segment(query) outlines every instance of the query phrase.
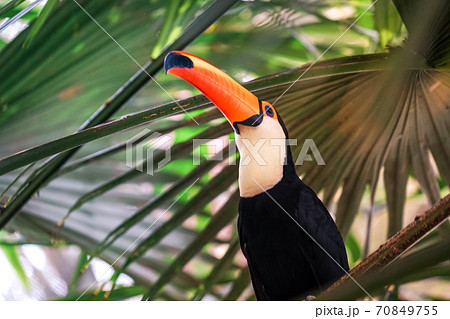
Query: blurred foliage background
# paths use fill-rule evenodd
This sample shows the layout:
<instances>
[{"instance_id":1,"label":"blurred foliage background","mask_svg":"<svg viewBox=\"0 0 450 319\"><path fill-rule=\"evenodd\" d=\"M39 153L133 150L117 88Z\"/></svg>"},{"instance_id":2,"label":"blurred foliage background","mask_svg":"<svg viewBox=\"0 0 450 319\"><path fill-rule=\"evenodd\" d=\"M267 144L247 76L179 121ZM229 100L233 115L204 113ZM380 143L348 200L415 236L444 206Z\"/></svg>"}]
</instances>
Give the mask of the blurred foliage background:
<instances>
[{"instance_id":1,"label":"blurred foliage background","mask_svg":"<svg viewBox=\"0 0 450 319\"><path fill-rule=\"evenodd\" d=\"M0 299L130 300L146 294L155 300L254 300L245 260L240 251L236 230L237 204L237 167L229 164L228 144L234 144L231 129L214 107L185 82L163 74L161 59L170 44L206 59L251 89L259 98L275 103L293 137L300 143L292 149L296 158L305 139L313 138L326 163L323 167L309 161L298 167L298 173L323 199L345 238L351 267L359 263L364 257L449 192L450 178L450 6L446 1L366 0L282 0L271 1L143 0L72 0L26 1L0 1L0 158L1 226L0 239L1 261ZM370 291L381 300L449 300L450 252L448 246L441 248L441 260L421 266L413 272L397 275L390 285ZM126 141L147 128L172 138L172 161L151 176L126 166ZM446 222L399 259L433 248L450 235ZM192 138L210 140L197 150L203 159L199 165L192 165ZM145 148L156 148L155 164L166 152L143 136ZM205 158L223 147L225 152L222 162ZM32 9L11 24L11 20L27 8ZM190 115L183 113L173 99L177 99ZM158 81L152 82L141 66ZM80 127L86 130L73 135Z\"/></svg>"}]
</instances>

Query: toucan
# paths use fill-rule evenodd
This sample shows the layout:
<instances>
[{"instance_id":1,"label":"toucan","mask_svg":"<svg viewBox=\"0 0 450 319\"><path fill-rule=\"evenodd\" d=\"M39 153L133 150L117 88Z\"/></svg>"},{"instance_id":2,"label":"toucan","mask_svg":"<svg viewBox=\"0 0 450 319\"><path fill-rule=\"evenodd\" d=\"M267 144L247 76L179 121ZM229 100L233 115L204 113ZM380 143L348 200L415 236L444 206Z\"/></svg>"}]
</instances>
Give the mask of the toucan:
<instances>
[{"instance_id":1,"label":"toucan","mask_svg":"<svg viewBox=\"0 0 450 319\"><path fill-rule=\"evenodd\" d=\"M238 231L241 249L247 261L254 290L257 300L289 300L307 297L323 290L346 273L349 268L344 242L332 218L324 205L312 189L307 186L297 175L288 140L288 132L279 114L269 102L261 100L222 71L204 60L186 52L174 51L166 55L164 65L166 74L174 74L187 81L199 90L216 105L234 129L236 144L240 153L239 172L239 185L240 199L238 209Z\"/></svg>"}]
</instances>

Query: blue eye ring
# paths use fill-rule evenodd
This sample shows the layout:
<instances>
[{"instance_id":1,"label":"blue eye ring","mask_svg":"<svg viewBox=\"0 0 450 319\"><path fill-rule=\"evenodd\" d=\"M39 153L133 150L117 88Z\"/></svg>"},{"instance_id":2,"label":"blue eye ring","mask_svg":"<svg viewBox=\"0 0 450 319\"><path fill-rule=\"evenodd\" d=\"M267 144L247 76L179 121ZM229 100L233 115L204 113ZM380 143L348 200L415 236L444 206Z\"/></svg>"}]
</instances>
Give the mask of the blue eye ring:
<instances>
[{"instance_id":1,"label":"blue eye ring","mask_svg":"<svg viewBox=\"0 0 450 319\"><path fill-rule=\"evenodd\" d=\"M265 108L265 112L269 117L273 117L274 116L274 112L271 106L270 105L266 105Z\"/></svg>"}]
</instances>

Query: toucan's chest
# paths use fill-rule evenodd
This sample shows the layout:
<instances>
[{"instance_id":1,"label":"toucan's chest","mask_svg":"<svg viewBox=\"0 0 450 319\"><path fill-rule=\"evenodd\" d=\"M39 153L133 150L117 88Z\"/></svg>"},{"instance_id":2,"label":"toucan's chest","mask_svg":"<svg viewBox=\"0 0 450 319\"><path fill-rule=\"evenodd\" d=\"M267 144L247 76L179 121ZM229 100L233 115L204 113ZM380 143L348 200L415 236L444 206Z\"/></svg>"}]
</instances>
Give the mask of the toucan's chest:
<instances>
[{"instance_id":1,"label":"toucan's chest","mask_svg":"<svg viewBox=\"0 0 450 319\"><path fill-rule=\"evenodd\" d=\"M286 212L290 214L295 214L296 210L297 197L295 193L285 188L285 192L277 194L272 191L270 197L265 193L259 195L255 198L241 198L239 206L239 234L246 244L247 249L254 259L260 261L260 265L273 266L276 268L276 263L290 263L293 255L301 253L294 248L301 239L301 231L293 220ZM279 203L283 203L280 208Z\"/></svg>"},{"instance_id":2,"label":"toucan's chest","mask_svg":"<svg viewBox=\"0 0 450 319\"><path fill-rule=\"evenodd\" d=\"M266 230L275 226L283 224L285 219L290 220L289 225L292 221L285 211L290 214L294 213L297 208L298 192L299 185L292 181L287 183L284 179L272 188L255 196L251 197L240 198L239 209L239 217L244 224L248 231L256 232Z\"/></svg>"},{"instance_id":3,"label":"toucan's chest","mask_svg":"<svg viewBox=\"0 0 450 319\"><path fill-rule=\"evenodd\" d=\"M279 233L280 229L274 228L296 226L291 217L295 215L298 207L298 197L304 184L290 167L285 166L283 171L282 178L275 186L252 197L241 197L239 204L239 215L240 221L246 232L250 232L257 237Z\"/></svg>"},{"instance_id":4,"label":"toucan's chest","mask_svg":"<svg viewBox=\"0 0 450 319\"><path fill-rule=\"evenodd\" d=\"M281 245L286 246L290 242L298 240L299 230L298 226L292 220L291 216L295 215L298 205L298 195L301 181L298 178L294 179L288 179L284 178L276 185L271 189L253 197L245 198L241 198L239 204L239 226L240 234L245 237L250 250L260 250L260 246L266 249L272 247L279 249Z\"/></svg>"}]
</instances>

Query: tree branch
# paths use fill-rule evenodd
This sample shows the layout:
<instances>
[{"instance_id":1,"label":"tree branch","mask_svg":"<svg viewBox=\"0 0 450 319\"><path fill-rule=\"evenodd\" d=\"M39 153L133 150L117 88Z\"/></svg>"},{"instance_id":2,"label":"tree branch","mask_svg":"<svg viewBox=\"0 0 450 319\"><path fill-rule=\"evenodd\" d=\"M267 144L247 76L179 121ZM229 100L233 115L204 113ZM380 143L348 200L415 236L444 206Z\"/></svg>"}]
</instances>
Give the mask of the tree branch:
<instances>
[{"instance_id":1,"label":"tree branch","mask_svg":"<svg viewBox=\"0 0 450 319\"><path fill-rule=\"evenodd\" d=\"M357 281L361 279L364 274L373 274L392 262L410 248L428 233L447 219L450 215L450 193L448 195L436 203L422 215L416 217L414 221L393 236L384 244L379 247L376 251L371 254L355 267L349 271L349 275ZM321 294L317 298L323 300L335 299L339 291L342 287L354 283L348 275L344 275Z\"/></svg>"}]
</instances>

